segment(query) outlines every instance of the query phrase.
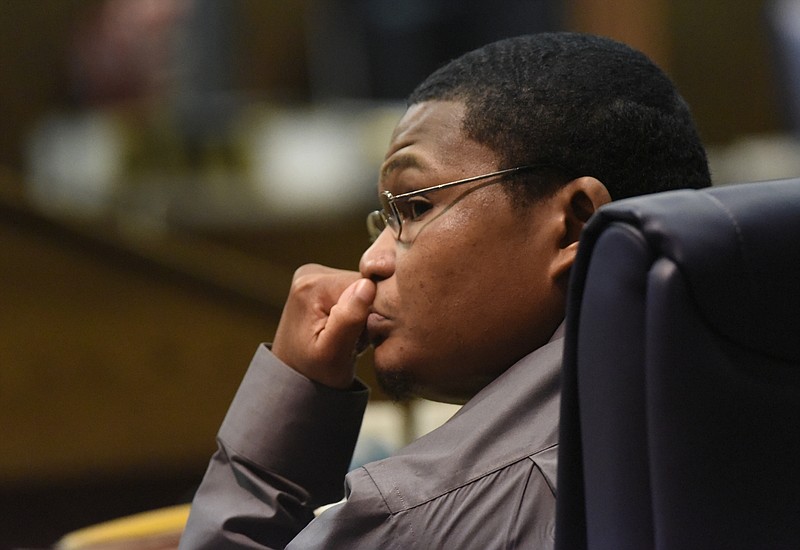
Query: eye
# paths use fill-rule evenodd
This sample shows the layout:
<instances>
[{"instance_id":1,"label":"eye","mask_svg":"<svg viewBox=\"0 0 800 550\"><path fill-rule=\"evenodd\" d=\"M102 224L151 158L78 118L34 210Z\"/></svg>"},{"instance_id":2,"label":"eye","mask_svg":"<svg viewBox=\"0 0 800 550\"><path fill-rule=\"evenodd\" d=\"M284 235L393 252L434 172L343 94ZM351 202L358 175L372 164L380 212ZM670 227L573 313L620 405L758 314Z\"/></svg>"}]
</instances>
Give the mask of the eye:
<instances>
[{"instance_id":1,"label":"eye","mask_svg":"<svg viewBox=\"0 0 800 550\"><path fill-rule=\"evenodd\" d=\"M419 218L434 207L427 199L420 197L410 198L410 199L402 205L401 214L405 220L413 221Z\"/></svg>"}]
</instances>

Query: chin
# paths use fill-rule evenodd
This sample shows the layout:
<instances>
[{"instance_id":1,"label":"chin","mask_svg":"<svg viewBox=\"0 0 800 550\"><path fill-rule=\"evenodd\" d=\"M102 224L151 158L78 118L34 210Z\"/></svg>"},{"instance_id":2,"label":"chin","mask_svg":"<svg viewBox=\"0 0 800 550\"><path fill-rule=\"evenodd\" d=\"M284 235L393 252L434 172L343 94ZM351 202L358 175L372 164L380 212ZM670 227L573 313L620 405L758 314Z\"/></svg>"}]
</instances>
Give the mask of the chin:
<instances>
[{"instance_id":1,"label":"chin","mask_svg":"<svg viewBox=\"0 0 800 550\"><path fill-rule=\"evenodd\" d=\"M378 345L374 344L373 365L375 377L379 387L391 400L396 402L407 401L415 396L415 384L413 375L401 366L399 366L396 356L392 354L391 343L384 340Z\"/></svg>"},{"instance_id":2,"label":"chin","mask_svg":"<svg viewBox=\"0 0 800 550\"><path fill-rule=\"evenodd\" d=\"M397 402L407 401L416 396L415 385L412 375L403 369L397 369L389 370L376 368L375 373L376 379L381 389L392 401Z\"/></svg>"},{"instance_id":3,"label":"chin","mask_svg":"<svg viewBox=\"0 0 800 550\"><path fill-rule=\"evenodd\" d=\"M390 351L384 342L380 348L376 347L373 357L373 364L376 381L381 389L392 401L399 402L407 401L413 398L420 398L438 402L462 405L481 389L480 387L474 389L462 387L449 387L445 384L437 384L427 380L421 380L414 374L427 372L423 365L417 365L413 368L406 368L409 364L408 359L398 360L396 356L388 355ZM386 360L391 357L391 361Z\"/></svg>"}]
</instances>

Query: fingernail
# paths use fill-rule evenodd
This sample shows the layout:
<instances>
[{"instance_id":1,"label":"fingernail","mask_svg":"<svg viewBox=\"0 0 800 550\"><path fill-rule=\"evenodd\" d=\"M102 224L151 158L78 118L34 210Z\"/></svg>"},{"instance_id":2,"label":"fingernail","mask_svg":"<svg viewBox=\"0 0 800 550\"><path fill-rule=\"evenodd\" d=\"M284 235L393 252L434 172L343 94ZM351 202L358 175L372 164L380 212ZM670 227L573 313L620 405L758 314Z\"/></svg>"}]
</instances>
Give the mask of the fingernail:
<instances>
[{"instance_id":1,"label":"fingernail","mask_svg":"<svg viewBox=\"0 0 800 550\"><path fill-rule=\"evenodd\" d=\"M354 295L364 302L369 303L373 302L374 296L374 283L367 279L361 279L357 284L354 290Z\"/></svg>"}]
</instances>

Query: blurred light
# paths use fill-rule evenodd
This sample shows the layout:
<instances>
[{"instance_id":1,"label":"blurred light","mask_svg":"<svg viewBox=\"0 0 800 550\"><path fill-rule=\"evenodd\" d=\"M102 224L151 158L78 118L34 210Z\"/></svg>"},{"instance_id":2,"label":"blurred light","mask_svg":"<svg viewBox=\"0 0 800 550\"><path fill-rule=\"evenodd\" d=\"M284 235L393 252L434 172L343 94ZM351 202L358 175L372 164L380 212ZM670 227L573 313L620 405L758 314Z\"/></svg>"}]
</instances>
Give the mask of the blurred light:
<instances>
[{"instance_id":1,"label":"blurred light","mask_svg":"<svg viewBox=\"0 0 800 550\"><path fill-rule=\"evenodd\" d=\"M800 140L793 136L779 135L754 135L738 139L726 147L708 148L709 162L715 184L724 184L796 177L800 172Z\"/></svg>"},{"instance_id":2,"label":"blurred light","mask_svg":"<svg viewBox=\"0 0 800 550\"><path fill-rule=\"evenodd\" d=\"M328 106L309 109L287 109L267 115L256 129L250 143L250 154L255 188L276 221L287 221L320 217L332 219L361 207L374 196L378 168L389 139L391 128L399 117L399 110L391 109L392 116L386 117L386 109L355 109Z\"/></svg>"},{"instance_id":3,"label":"blurred light","mask_svg":"<svg viewBox=\"0 0 800 550\"><path fill-rule=\"evenodd\" d=\"M27 152L30 196L40 207L66 214L81 215L97 215L109 206L120 174L123 145L121 136L113 119L97 111L85 113L87 114L51 116L38 125L30 139Z\"/></svg>"}]
</instances>

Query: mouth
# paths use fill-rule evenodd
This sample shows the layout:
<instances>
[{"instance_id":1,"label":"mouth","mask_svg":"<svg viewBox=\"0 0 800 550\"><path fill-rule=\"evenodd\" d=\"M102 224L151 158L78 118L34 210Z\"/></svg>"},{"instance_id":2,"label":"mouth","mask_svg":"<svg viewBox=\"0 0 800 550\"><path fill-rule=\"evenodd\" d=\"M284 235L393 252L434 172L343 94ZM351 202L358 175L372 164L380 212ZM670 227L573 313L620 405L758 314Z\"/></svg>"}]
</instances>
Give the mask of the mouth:
<instances>
[{"instance_id":1,"label":"mouth","mask_svg":"<svg viewBox=\"0 0 800 550\"><path fill-rule=\"evenodd\" d=\"M366 326L366 332L369 343L374 347L378 347L384 341L388 338L389 330L390 329L389 325L391 321L389 318L375 311L371 311L368 316Z\"/></svg>"}]
</instances>

